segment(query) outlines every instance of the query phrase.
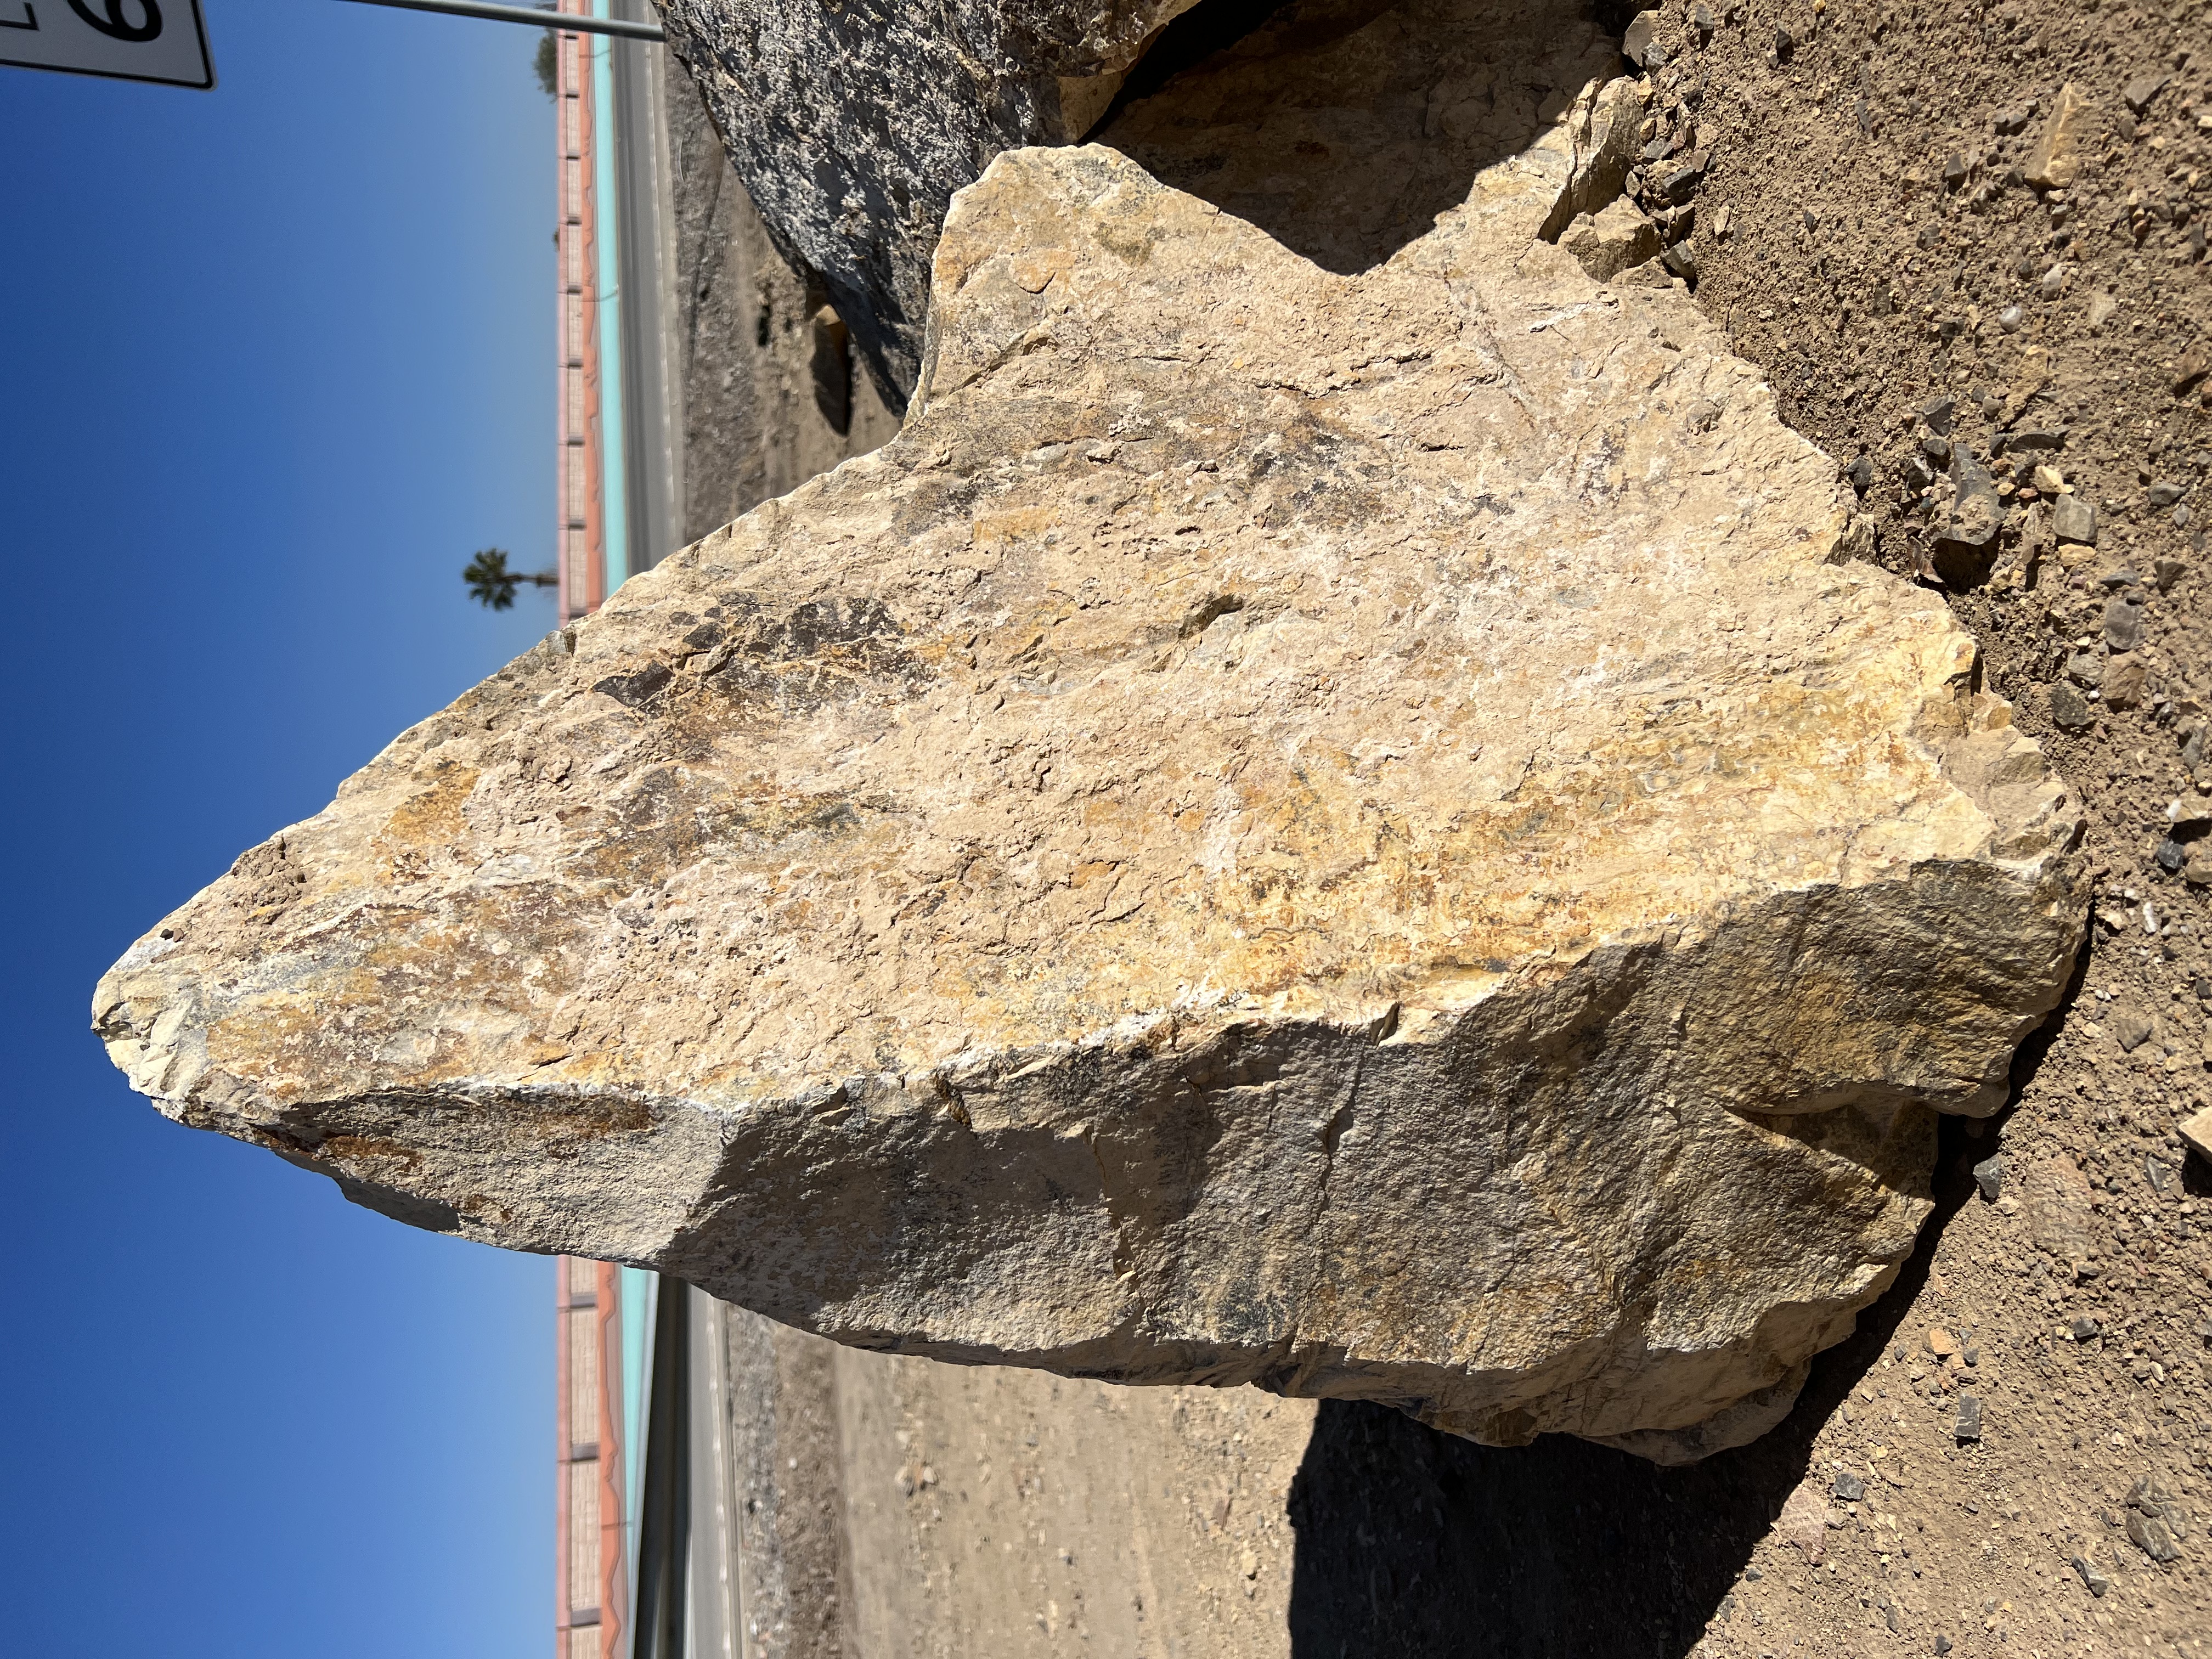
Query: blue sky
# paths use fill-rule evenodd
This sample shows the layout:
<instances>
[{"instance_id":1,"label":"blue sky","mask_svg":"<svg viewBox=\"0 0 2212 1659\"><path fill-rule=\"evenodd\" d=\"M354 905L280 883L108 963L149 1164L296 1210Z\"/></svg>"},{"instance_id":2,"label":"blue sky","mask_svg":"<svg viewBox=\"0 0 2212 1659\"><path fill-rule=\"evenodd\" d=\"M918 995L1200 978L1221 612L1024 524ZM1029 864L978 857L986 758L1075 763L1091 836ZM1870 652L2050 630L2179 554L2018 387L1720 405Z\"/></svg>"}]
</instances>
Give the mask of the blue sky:
<instances>
[{"instance_id":1,"label":"blue sky","mask_svg":"<svg viewBox=\"0 0 2212 1659\"><path fill-rule=\"evenodd\" d=\"M221 85L212 94L0 69L0 548L14 612L4 652L5 1063L0 1076L0 1241L7 1266L0 1408L14 1432L0 1552L11 1652L68 1656L542 1655L552 1615L550 1267L413 1231L345 1205L328 1184L256 1151L168 1124L128 1091L86 1028L94 980L132 939L271 830L319 810L349 770L551 626L550 598L493 617L466 603L457 572L476 547L504 544L526 568L550 565L553 439L551 112L531 72L535 31L322 0L205 0Z\"/></svg>"}]
</instances>

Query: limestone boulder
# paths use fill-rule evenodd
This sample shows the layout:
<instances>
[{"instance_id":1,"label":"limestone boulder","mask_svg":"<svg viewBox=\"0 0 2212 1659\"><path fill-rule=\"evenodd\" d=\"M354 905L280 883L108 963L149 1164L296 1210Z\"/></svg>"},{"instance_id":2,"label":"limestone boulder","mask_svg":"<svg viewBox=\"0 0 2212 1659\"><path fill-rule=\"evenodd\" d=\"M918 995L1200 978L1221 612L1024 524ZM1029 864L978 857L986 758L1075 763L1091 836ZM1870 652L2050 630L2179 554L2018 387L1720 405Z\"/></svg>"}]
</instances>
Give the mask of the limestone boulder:
<instances>
[{"instance_id":1,"label":"limestone boulder","mask_svg":"<svg viewBox=\"0 0 2212 1659\"><path fill-rule=\"evenodd\" d=\"M1328 98L1255 116L1248 149L1205 165L1249 63L1126 142L1005 154L956 199L935 254L928 351L902 434L629 582L605 608L398 738L317 816L271 838L132 947L98 989L95 1024L134 1084L173 1117L263 1145L398 1218L494 1243L649 1263L773 1317L860 1346L1139 1382L1253 1383L1291 1395L1375 1399L1493 1444L1565 1431L1672 1460L1740 1443L1785 1411L1803 1368L1890 1280L1928 1211L1936 1113L1995 1110L2018 1042L2058 1000L2084 927L2074 801L1977 676L1972 645L1936 596L1851 560L1834 464L1778 421L1770 392L1677 291L1601 285L1546 235L1578 164L1566 108L1607 70L1567 52L1547 98L1428 41L1442 116L1488 160L1443 210L1401 194L1348 231L1302 231L1301 202L1369 204L1358 168L1267 180L1269 155L1328 143ZM1394 11L1306 60L1350 109L1408 75Z\"/></svg>"}]
</instances>

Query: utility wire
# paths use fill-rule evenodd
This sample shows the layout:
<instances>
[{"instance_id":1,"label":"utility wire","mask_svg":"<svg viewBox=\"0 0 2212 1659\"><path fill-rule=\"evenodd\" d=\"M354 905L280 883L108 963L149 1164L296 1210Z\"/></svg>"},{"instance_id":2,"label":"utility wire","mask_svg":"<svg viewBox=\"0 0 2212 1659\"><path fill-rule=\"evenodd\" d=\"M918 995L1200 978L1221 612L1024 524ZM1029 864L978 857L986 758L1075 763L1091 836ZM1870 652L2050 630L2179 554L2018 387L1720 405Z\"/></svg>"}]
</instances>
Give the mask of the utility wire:
<instances>
[{"instance_id":1,"label":"utility wire","mask_svg":"<svg viewBox=\"0 0 2212 1659\"><path fill-rule=\"evenodd\" d=\"M483 0L353 0L356 3L379 4L585 33L594 33L652 41L663 41L665 33L657 24L617 18L601 18L529 7L489 3Z\"/></svg>"}]
</instances>

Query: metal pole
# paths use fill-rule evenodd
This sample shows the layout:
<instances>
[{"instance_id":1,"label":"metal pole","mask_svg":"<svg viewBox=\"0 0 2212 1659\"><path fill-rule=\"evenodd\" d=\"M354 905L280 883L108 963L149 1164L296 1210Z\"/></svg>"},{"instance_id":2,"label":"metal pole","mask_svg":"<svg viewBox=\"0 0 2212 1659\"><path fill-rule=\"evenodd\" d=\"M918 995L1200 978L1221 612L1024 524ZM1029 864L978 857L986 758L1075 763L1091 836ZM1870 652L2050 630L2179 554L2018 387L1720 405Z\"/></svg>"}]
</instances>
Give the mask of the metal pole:
<instances>
[{"instance_id":1,"label":"metal pole","mask_svg":"<svg viewBox=\"0 0 2212 1659\"><path fill-rule=\"evenodd\" d=\"M664 40L664 31L655 24L615 18L600 18L522 6L488 3L482 0L352 0L356 3L380 4L577 33L595 33L653 41Z\"/></svg>"}]
</instances>

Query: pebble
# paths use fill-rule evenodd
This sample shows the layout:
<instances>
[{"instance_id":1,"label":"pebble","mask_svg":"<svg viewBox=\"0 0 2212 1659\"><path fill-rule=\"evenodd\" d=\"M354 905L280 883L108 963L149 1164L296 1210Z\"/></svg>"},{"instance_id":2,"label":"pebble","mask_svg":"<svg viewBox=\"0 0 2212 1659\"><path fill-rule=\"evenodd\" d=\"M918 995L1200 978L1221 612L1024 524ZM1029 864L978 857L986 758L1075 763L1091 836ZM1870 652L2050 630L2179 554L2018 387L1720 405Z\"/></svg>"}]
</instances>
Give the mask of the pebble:
<instances>
[{"instance_id":1,"label":"pebble","mask_svg":"<svg viewBox=\"0 0 2212 1659\"><path fill-rule=\"evenodd\" d=\"M2048 696L2053 722L2063 730L2078 731L2087 728L2094 722L2094 711L2081 693L2062 680L2051 685Z\"/></svg>"},{"instance_id":2,"label":"pebble","mask_svg":"<svg viewBox=\"0 0 2212 1659\"><path fill-rule=\"evenodd\" d=\"M2069 1322L2069 1329L2071 1339L2078 1344L2095 1340L2101 1333L2100 1324L2094 1316L2079 1314Z\"/></svg>"},{"instance_id":3,"label":"pebble","mask_svg":"<svg viewBox=\"0 0 2212 1659\"><path fill-rule=\"evenodd\" d=\"M1983 1198L1987 1202L1995 1203L2001 1197L2003 1170L2002 1158L2000 1154L1994 1154L1972 1166L1972 1173Z\"/></svg>"},{"instance_id":4,"label":"pebble","mask_svg":"<svg viewBox=\"0 0 2212 1659\"><path fill-rule=\"evenodd\" d=\"M2167 76L2146 75L2136 77L2129 82L2123 89L2123 98L2131 112L2139 117L2157 95L2168 83Z\"/></svg>"},{"instance_id":5,"label":"pebble","mask_svg":"<svg viewBox=\"0 0 2212 1659\"><path fill-rule=\"evenodd\" d=\"M2095 689L2100 685L2104 676L2104 662L2102 658L2092 651L2081 651L2068 657L2064 669L2067 678L2084 688Z\"/></svg>"},{"instance_id":6,"label":"pebble","mask_svg":"<svg viewBox=\"0 0 2212 1659\"><path fill-rule=\"evenodd\" d=\"M1962 1395L1958 1401L1954 1431L1954 1438L1960 1443L1978 1442L1982 1437L1982 1405L1978 1397Z\"/></svg>"},{"instance_id":7,"label":"pebble","mask_svg":"<svg viewBox=\"0 0 2212 1659\"><path fill-rule=\"evenodd\" d=\"M2006 307L1999 312L1996 320L2001 330L2008 333L2016 331L2025 322L2025 314L2021 307L2015 303Z\"/></svg>"},{"instance_id":8,"label":"pebble","mask_svg":"<svg viewBox=\"0 0 2212 1659\"><path fill-rule=\"evenodd\" d=\"M1948 466L1951 456L1951 445L1947 438L1932 435L1923 440L1921 447L1923 453L1939 467Z\"/></svg>"},{"instance_id":9,"label":"pebble","mask_svg":"<svg viewBox=\"0 0 2212 1659\"><path fill-rule=\"evenodd\" d=\"M1964 158L1954 154L1947 159L1941 172L1945 186L1954 191L1962 185L1968 176L1969 170Z\"/></svg>"},{"instance_id":10,"label":"pebble","mask_svg":"<svg viewBox=\"0 0 2212 1659\"><path fill-rule=\"evenodd\" d=\"M2164 1521L2130 1512L2126 1520L2127 1535L2154 1560L2165 1565L2177 1559L2181 1553L2171 1528Z\"/></svg>"},{"instance_id":11,"label":"pebble","mask_svg":"<svg viewBox=\"0 0 2212 1659\"><path fill-rule=\"evenodd\" d=\"M2032 481L2034 488L2043 494L2055 496L2064 493L2066 488L2064 477L2058 470L2046 464L2038 464L2033 468Z\"/></svg>"},{"instance_id":12,"label":"pebble","mask_svg":"<svg viewBox=\"0 0 2212 1659\"><path fill-rule=\"evenodd\" d=\"M1870 457L1863 454L1844 471L1844 477L1852 485L1856 492L1863 495L1871 487L1875 475L1874 465Z\"/></svg>"},{"instance_id":13,"label":"pebble","mask_svg":"<svg viewBox=\"0 0 2212 1659\"><path fill-rule=\"evenodd\" d=\"M1661 14L1656 9L1640 13L1630 21L1623 34L1622 48L1624 55L1641 66L1652 68L1663 67L1663 54L1657 63L1652 62L1648 55L1656 45Z\"/></svg>"},{"instance_id":14,"label":"pebble","mask_svg":"<svg viewBox=\"0 0 2212 1659\"><path fill-rule=\"evenodd\" d=\"M2097 517L2094 507L2075 494L2058 496L2052 505L2051 527L2055 537L2058 541L2094 546L2098 538Z\"/></svg>"},{"instance_id":15,"label":"pebble","mask_svg":"<svg viewBox=\"0 0 2212 1659\"><path fill-rule=\"evenodd\" d=\"M2104 637L2112 651L2124 653L2133 650L2140 637L2142 627L2142 606L2121 593L2108 600L2104 615Z\"/></svg>"},{"instance_id":16,"label":"pebble","mask_svg":"<svg viewBox=\"0 0 2212 1659\"><path fill-rule=\"evenodd\" d=\"M2148 1039L2152 1033L2153 1026L2150 1019L2136 1011L2125 1011L2114 1015L2110 1027L2123 1052L2131 1053Z\"/></svg>"},{"instance_id":17,"label":"pebble","mask_svg":"<svg viewBox=\"0 0 2212 1659\"><path fill-rule=\"evenodd\" d=\"M2071 1564L2092 1596L2101 1598L2110 1587L2110 1580L2085 1556L2078 1555L2073 1558Z\"/></svg>"},{"instance_id":18,"label":"pebble","mask_svg":"<svg viewBox=\"0 0 2212 1659\"><path fill-rule=\"evenodd\" d=\"M2169 836L2160 842L2154 854L2155 862L2169 874L2179 874L2187 861L2187 849L2184 844Z\"/></svg>"},{"instance_id":19,"label":"pebble","mask_svg":"<svg viewBox=\"0 0 2212 1659\"><path fill-rule=\"evenodd\" d=\"M1860 1501L1864 1498L1865 1487L1863 1478L1854 1473L1847 1470L1838 1472L1835 1477L1832 1488L1832 1495L1838 1502L1853 1503Z\"/></svg>"},{"instance_id":20,"label":"pebble","mask_svg":"<svg viewBox=\"0 0 2212 1659\"><path fill-rule=\"evenodd\" d=\"M1936 400L1919 411L1918 420L1933 433L1947 436L1951 432L1955 413L1955 402L1953 398L1945 398Z\"/></svg>"},{"instance_id":21,"label":"pebble","mask_svg":"<svg viewBox=\"0 0 2212 1659\"><path fill-rule=\"evenodd\" d=\"M2054 264L2041 278L2038 285L2040 296L2046 301L2057 299L2063 294L2065 284L2065 266Z\"/></svg>"},{"instance_id":22,"label":"pebble","mask_svg":"<svg viewBox=\"0 0 2212 1659\"><path fill-rule=\"evenodd\" d=\"M2173 506L2187 493L2187 485L2172 481L2160 481L2151 484L2147 492L2150 507L2161 509Z\"/></svg>"}]
</instances>

